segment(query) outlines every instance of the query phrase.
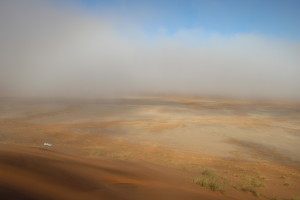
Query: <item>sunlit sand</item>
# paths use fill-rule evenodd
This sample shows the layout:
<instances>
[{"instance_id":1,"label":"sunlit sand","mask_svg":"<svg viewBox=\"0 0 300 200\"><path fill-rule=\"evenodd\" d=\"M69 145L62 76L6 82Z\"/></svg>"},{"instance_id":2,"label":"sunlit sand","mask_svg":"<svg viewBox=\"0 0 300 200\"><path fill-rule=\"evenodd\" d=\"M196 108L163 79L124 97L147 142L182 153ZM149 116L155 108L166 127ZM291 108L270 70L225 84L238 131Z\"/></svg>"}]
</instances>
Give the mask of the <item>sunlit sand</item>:
<instances>
[{"instance_id":1,"label":"sunlit sand","mask_svg":"<svg viewBox=\"0 0 300 200\"><path fill-rule=\"evenodd\" d=\"M298 103L249 101L222 99L213 99L190 97L159 96L157 97L130 97L106 100L100 99L91 101L75 100L57 100L13 98L2 98L0 106L0 131L1 145L0 154L1 176L2 196L18 198L22 197L38 199L95 199L99 198L112 199L253 199L259 197L263 199L279 198L286 199L299 196L299 162L300 142L299 138L300 124L300 107Z\"/></svg>"}]
</instances>

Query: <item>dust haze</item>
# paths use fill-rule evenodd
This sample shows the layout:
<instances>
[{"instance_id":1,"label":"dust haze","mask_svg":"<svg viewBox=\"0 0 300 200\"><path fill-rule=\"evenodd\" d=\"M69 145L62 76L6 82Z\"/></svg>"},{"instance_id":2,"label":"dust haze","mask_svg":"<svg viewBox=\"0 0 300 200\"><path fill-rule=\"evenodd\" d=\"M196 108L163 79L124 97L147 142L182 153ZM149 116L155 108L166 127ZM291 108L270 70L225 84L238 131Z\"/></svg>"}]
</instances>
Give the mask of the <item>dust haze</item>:
<instances>
[{"instance_id":1,"label":"dust haze","mask_svg":"<svg viewBox=\"0 0 300 200\"><path fill-rule=\"evenodd\" d=\"M162 28L153 33L148 33L142 30L144 17L150 17L141 15L137 21L129 14L121 17L117 14L107 15L93 14L82 8L74 1L60 4L49 1L36 1L0 1L0 90L1 96L79 97L94 98L98 97L140 94L174 94L215 95L245 98L300 99L300 55L300 44L298 40L285 40L254 33L226 35L202 29L178 29L174 34L169 34Z\"/></svg>"},{"instance_id":2,"label":"dust haze","mask_svg":"<svg viewBox=\"0 0 300 200\"><path fill-rule=\"evenodd\" d=\"M176 31L166 22L165 17L171 17L171 23L184 24L174 15L184 10L184 16L190 15L189 10L181 9L181 4L174 6L175 12L162 13L167 7L161 8L160 1L145 1L43 0L0 0L0 184L0 199L73 200L121 199L142 200L162 199L167 200L190 200L279 199L300 200L300 38L281 39L258 32L227 34L208 30L203 27L191 28L177 26ZM284 7L278 15L291 12L287 19L291 20L300 4L291 0L288 7L282 1L261 16L273 15L278 6ZM219 10L214 3L225 1L191 1L187 3L200 2L198 6L212 2L212 11ZM235 8L246 8L250 1L244 1ZM258 7L265 12L255 0L249 14ZM240 1L226 1L231 9ZM170 6L185 1L172 0ZM274 1L265 1L267 5L273 6ZM268 20L276 25L276 19ZM153 7L145 5L154 2ZM205 15L211 16L210 9ZM157 24L167 24L160 28ZM215 18L223 17L226 12ZM242 10L238 10L239 17Z\"/></svg>"}]
</instances>

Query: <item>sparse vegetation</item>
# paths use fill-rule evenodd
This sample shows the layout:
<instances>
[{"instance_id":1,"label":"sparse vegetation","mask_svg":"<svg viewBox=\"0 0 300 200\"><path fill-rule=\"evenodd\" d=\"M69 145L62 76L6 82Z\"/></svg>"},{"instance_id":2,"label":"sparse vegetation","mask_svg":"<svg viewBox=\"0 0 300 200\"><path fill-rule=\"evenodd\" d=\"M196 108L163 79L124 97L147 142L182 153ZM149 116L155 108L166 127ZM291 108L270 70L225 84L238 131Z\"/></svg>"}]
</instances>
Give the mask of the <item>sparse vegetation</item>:
<instances>
[{"instance_id":1,"label":"sparse vegetation","mask_svg":"<svg viewBox=\"0 0 300 200\"><path fill-rule=\"evenodd\" d=\"M69 187L68 183L72 184L73 178L72 174L76 175L75 179L83 177L78 183L83 185L82 192L79 185L77 192L84 193L83 197L97 195L106 190L93 191L93 188L99 189L103 183L118 192L140 192L141 196L147 195L147 188L153 189L153 198L160 199L172 198L174 191L182 199L196 198L201 199L212 199L216 197L238 199L275 200L300 200L298 190L299 186L300 170L286 154L290 151L279 151L268 145L268 138L272 130L278 134L285 133L279 128L270 125L290 122L289 128L295 123L287 115L280 121L266 117L274 114L257 109L257 105L248 105L244 108L242 104L218 105L208 111L201 98L193 103L185 103L169 99L165 102L161 98L151 100L145 99L137 100L123 99L115 101L108 105L100 100L83 103L74 103L74 113L58 115L43 116L29 119L20 117L0 119L0 131L1 147L4 151L6 146L13 151L18 151L25 146L31 146L27 151L34 152L53 157L59 153L64 153L56 160L71 160L67 167L59 162L41 163L49 166L56 165L71 172L62 178L71 178L64 186ZM215 142L204 135L211 130L220 131L221 140ZM14 168L6 167L10 172L6 174L8 183L12 183L15 174ZM257 128L262 130L253 133L250 140L240 137L240 134L247 134ZM44 141L53 143L53 149L41 148ZM266 140L255 141L255 137L260 134L266 134ZM19 108L18 104L11 104L12 116ZM231 133L233 137L223 141L222 130L228 137ZM31 161L30 168L41 167ZM91 194L85 191L85 187L92 187ZM23 158L16 158L13 163L22 162ZM228 117L227 112L217 112L228 108L230 112ZM49 109L37 106L39 112ZM206 142L211 142L208 146L218 151L207 149ZM165 128L170 124L176 124L178 128L171 127ZM218 156L223 151L227 158ZM34 178L43 178L43 176L38 176L33 172ZM15 179L16 185L21 184L19 179ZM290 106L294 117L294 106ZM189 110L190 105L198 107ZM43 184L44 179L35 183ZM279 146L286 143L278 141ZM194 141L201 137L203 141ZM262 120L254 119L254 115ZM36 188L30 187L34 193ZM201 153L207 151L207 156ZM277 106L274 115L278 112ZM153 126L157 128L154 133ZM199 116L203 112L203 118ZM61 178L59 174L58 184ZM45 188L49 183L45 182ZM226 146L231 145L232 149ZM221 194L225 191L226 195Z\"/></svg>"},{"instance_id":2,"label":"sparse vegetation","mask_svg":"<svg viewBox=\"0 0 300 200\"><path fill-rule=\"evenodd\" d=\"M241 189L242 191L251 192L254 196L258 197L262 195L258 192L252 187L246 186L242 186Z\"/></svg>"},{"instance_id":3,"label":"sparse vegetation","mask_svg":"<svg viewBox=\"0 0 300 200\"><path fill-rule=\"evenodd\" d=\"M265 185L261 183L262 182L255 177L248 175L241 174L237 176L241 178L246 182L247 185L254 187L265 187Z\"/></svg>"},{"instance_id":4,"label":"sparse vegetation","mask_svg":"<svg viewBox=\"0 0 300 200\"><path fill-rule=\"evenodd\" d=\"M130 153L113 153L109 155L110 157L115 158L128 158L130 155Z\"/></svg>"},{"instance_id":5,"label":"sparse vegetation","mask_svg":"<svg viewBox=\"0 0 300 200\"><path fill-rule=\"evenodd\" d=\"M236 169L239 171L245 171L245 169L240 167Z\"/></svg>"},{"instance_id":6,"label":"sparse vegetation","mask_svg":"<svg viewBox=\"0 0 300 200\"><path fill-rule=\"evenodd\" d=\"M194 182L199 185L205 188L213 191L217 191L223 193L225 192L222 186L222 182L221 178L214 174L214 170L210 168L206 168L202 173L201 176L198 177L194 179Z\"/></svg>"},{"instance_id":7,"label":"sparse vegetation","mask_svg":"<svg viewBox=\"0 0 300 200\"><path fill-rule=\"evenodd\" d=\"M254 178L252 178L249 180L251 185L255 187L265 187L265 185L263 184L258 180Z\"/></svg>"},{"instance_id":8,"label":"sparse vegetation","mask_svg":"<svg viewBox=\"0 0 300 200\"><path fill-rule=\"evenodd\" d=\"M215 169L210 168L206 168L202 171L202 175L209 176L214 176Z\"/></svg>"},{"instance_id":9,"label":"sparse vegetation","mask_svg":"<svg viewBox=\"0 0 300 200\"><path fill-rule=\"evenodd\" d=\"M290 186L290 183L286 182L282 185L286 186Z\"/></svg>"},{"instance_id":10,"label":"sparse vegetation","mask_svg":"<svg viewBox=\"0 0 300 200\"><path fill-rule=\"evenodd\" d=\"M261 180L265 180L267 178L263 175L260 175L256 177Z\"/></svg>"},{"instance_id":11,"label":"sparse vegetation","mask_svg":"<svg viewBox=\"0 0 300 200\"><path fill-rule=\"evenodd\" d=\"M279 177L282 179L285 179L286 177L287 176L283 175Z\"/></svg>"},{"instance_id":12,"label":"sparse vegetation","mask_svg":"<svg viewBox=\"0 0 300 200\"><path fill-rule=\"evenodd\" d=\"M293 197L291 198L289 199L291 200L300 200L300 197Z\"/></svg>"},{"instance_id":13,"label":"sparse vegetation","mask_svg":"<svg viewBox=\"0 0 300 200\"><path fill-rule=\"evenodd\" d=\"M253 195L257 197L261 196L261 195L254 187L247 185L243 185L239 187L240 186L232 185L233 188L237 190L240 190L245 192L249 192L253 194Z\"/></svg>"},{"instance_id":14,"label":"sparse vegetation","mask_svg":"<svg viewBox=\"0 0 300 200\"><path fill-rule=\"evenodd\" d=\"M193 181L197 184L207 189L214 191L224 192L221 186L220 187L220 182L218 178L217 177L207 176L201 176L199 177L198 177Z\"/></svg>"},{"instance_id":15,"label":"sparse vegetation","mask_svg":"<svg viewBox=\"0 0 300 200\"><path fill-rule=\"evenodd\" d=\"M252 193L253 195L257 197L261 196L261 194L254 188L265 187L265 185L261 183L262 182L258 179L264 180L266 178L262 176L253 177L255 176L253 176L242 174L238 174L240 175L236 175L236 177L240 177L244 182L240 187L236 186L233 186L235 189L243 191Z\"/></svg>"},{"instance_id":16,"label":"sparse vegetation","mask_svg":"<svg viewBox=\"0 0 300 200\"><path fill-rule=\"evenodd\" d=\"M198 167L197 165L193 164L183 164L185 165L181 165L181 167L183 170L190 171Z\"/></svg>"},{"instance_id":17,"label":"sparse vegetation","mask_svg":"<svg viewBox=\"0 0 300 200\"><path fill-rule=\"evenodd\" d=\"M289 200L300 200L300 197L293 197Z\"/></svg>"},{"instance_id":18,"label":"sparse vegetation","mask_svg":"<svg viewBox=\"0 0 300 200\"><path fill-rule=\"evenodd\" d=\"M85 148L85 153L86 151L88 155L91 156L102 156L103 154L102 150L98 149L90 148L86 149Z\"/></svg>"}]
</instances>

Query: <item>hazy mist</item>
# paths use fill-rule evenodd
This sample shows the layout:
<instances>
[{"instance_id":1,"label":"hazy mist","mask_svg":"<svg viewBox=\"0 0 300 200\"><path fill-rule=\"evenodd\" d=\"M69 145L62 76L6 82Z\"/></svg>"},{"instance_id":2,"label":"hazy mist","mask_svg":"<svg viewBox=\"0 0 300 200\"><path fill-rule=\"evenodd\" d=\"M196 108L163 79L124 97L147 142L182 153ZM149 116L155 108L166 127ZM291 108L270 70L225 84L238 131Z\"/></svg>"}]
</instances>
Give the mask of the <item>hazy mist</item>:
<instances>
[{"instance_id":1,"label":"hazy mist","mask_svg":"<svg viewBox=\"0 0 300 200\"><path fill-rule=\"evenodd\" d=\"M145 16L141 14L138 20L132 20L133 16L103 15L93 14L81 8L78 4L69 2L62 5L55 5L52 1L0 1L0 92L2 96L82 97L93 98L107 96L139 94L183 94L228 96L248 98L300 99L300 40L285 40L252 33L246 34L224 35L201 29L180 29L173 34L167 34L163 27L156 32L149 34L142 29L143 17L149 17L150 13Z\"/></svg>"}]
</instances>

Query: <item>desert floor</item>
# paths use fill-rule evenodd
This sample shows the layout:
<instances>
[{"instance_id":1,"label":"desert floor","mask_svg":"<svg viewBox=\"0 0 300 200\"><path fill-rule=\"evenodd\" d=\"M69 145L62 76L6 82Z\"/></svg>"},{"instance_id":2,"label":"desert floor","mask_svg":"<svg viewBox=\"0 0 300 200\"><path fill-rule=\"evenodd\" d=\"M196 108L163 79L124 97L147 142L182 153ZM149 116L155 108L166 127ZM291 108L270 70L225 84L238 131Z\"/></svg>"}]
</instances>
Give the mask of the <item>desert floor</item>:
<instances>
[{"instance_id":1,"label":"desert floor","mask_svg":"<svg viewBox=\"0 0 300 200\"><path fill-rule=\"evenodd\" d=\"M276 199L295 200L300 199L300 103L252 101L194 97L154 96L130 97L116 99L83 100L0 98L0 199L146 199ZM52 146L44 146L44 142L52 144Z\"/></svg>"}]
</instances>

